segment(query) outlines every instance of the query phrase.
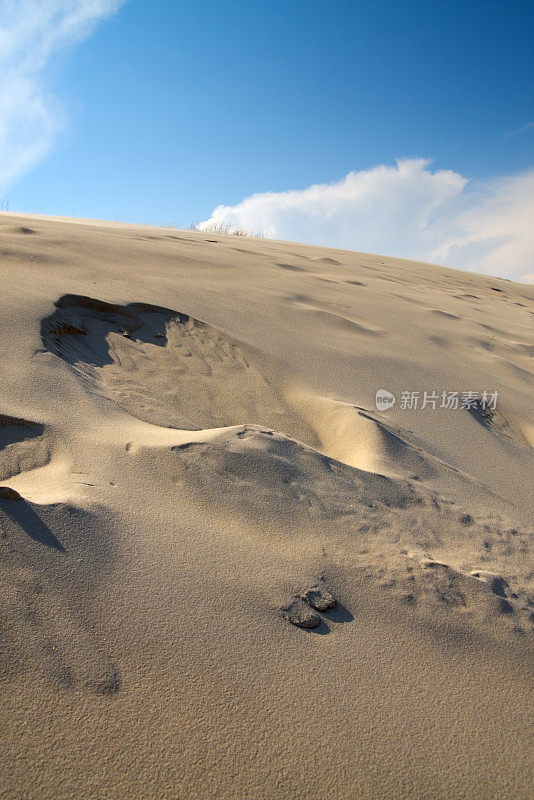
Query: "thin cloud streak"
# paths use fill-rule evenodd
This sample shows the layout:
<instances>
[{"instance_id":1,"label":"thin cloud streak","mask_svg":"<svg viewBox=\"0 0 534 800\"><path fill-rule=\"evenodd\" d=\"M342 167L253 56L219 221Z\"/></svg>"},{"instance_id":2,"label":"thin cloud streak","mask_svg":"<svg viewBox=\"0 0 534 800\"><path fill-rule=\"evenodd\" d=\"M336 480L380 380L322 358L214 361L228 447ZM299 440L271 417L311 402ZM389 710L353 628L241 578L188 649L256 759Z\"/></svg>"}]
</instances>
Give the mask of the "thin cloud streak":
<instances>
[{"instance_id":1,"label":"thin cloud streak","mask_svg":"<svg viewBox=\"0 0 534 800\"><path fill-rule=\"evenodd\" d=\"M226 225L263 234L267 237L422 260L519 280L532 270L534 251L534 170L519 175L476 183L451 170L431 171L429 159L401 159L393 166L382 165L368 170L350 172L343 180L330 184L314 185L302 190L256 194L246 198L235 206L217 206L209 220L200 223L199 229Z\"/></svg>"},{"instance_id":2,"label":"thin cloud streak","mask_svg":"<svg viewBox=\"0 0 534 800\"><path fill-rule=\"evenodd\" d=\"M64 124L66 116L61 104L48 90L44 73L48 64L55 54L89 37L99 23L113 14L124 4L125 0L0 0L0 194L48 153Z\"/></svg>"},{"instance_id":3,"label":"thin cloud streak","mask_svg":"<svg viewBox=\"0 0 534 800\"><path fill-rule=\"evenodd\" d=\"M507 132L504 136L505 138L516 137L524 135L524 134L534 132L534 122L528 122L516 129Z\"/></svg>"}]
</instances>

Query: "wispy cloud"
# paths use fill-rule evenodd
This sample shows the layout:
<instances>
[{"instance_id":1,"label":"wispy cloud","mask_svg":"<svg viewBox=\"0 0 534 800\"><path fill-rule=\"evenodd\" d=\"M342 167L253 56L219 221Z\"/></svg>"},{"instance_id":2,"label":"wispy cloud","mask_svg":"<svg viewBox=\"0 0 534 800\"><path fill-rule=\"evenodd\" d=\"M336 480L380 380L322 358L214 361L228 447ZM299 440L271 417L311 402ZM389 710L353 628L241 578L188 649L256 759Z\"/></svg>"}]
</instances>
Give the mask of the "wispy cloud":
<instances>
[{"instance_id":1,"label":"wispy cloud","mask_svg":"<svg viewBox=\"0 0 534 800\"><path fill-rule=\"evenodd\" d=\"M518 128L508 131L503 135L508 138L521 136L527 133L534 133L534 122L528 122Z\"/></svg>"},{"instance_id":2,"label":"wispy cloud","mask_svg":"<svg viewBox=\"0 0 534 800\"><path fill-rule=\"evenodd\" d=\"M235 206L217 206L210 219L200 224L199 228L222 224L258 232L268 237L429 261L519 280L532 270L534 255L534 170L515 176L476 183L451 170L432 171L427 159L405 159L391 165L350 173L338 183L313 185L307 189L251 195Z\"/></svg>"},{"instance_id":3,"label":"wispy cloud","mask_svg":"<svg viewBox=\"0 0 534 800\"><path fill-rule=\"evenodd\" d=\"M99 22L116 12L126 0L0 0L0 193L4 192L11 183L42 158L48 152L63 124L64 114L60 102L52 96L46 85L45 72L47 65L56 53L89 37Z\"/></svg>"}]
</instances>

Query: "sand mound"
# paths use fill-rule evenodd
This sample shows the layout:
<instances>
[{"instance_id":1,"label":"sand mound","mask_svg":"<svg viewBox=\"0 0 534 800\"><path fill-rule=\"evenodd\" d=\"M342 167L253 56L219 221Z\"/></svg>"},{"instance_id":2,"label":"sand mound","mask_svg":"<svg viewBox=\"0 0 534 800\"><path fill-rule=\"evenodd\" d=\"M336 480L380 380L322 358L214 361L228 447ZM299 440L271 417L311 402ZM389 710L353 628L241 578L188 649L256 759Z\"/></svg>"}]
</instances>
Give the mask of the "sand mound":
<instances>
[{"instance_id":1,"label":"sand mound","mask_svg":"<svg viewBox=\"0 0 534 800\"><path fill-rule=\"evenodd\" d=\"M375 412L350 404L303 392L296 392L290 395L290 400L317 434L325 452L349 465L365 470L391 475L400 475L419 479L433 477L436 466L433 459L423 448L408 440L409 434L394 427L386 422Z\"/></svg>"},{"instance_id":2,"label":"sand mound","mask_svg":"<svg viewBox=\"0 0 534 800\"><path fill-rule=\"evenodd\" d=\"M253 518L258 514L270 516L279 523L291 520L297 525L309 525L310 519L331 519L361 515L363 510L404 508L422 503L423 499L408 482L395 481L385 476L358 470L324 455L317 451L274 431L247 425L239 430L233 429L208 442L173 447L175 481L199 496L202 501L223 503L236 512L246 514Z\"/></svg>"}]
</instances>

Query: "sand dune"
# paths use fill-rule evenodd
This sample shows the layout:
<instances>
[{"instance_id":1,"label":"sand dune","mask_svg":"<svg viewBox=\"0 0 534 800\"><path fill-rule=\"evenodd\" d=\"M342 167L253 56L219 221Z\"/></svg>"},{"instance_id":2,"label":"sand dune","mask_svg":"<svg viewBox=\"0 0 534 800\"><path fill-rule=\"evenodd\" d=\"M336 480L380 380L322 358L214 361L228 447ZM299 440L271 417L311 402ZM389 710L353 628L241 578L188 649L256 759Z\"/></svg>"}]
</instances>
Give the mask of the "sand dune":
<instances>
[{"instance_id":1,"label":"sand dune","mask_svg":"<svg viewBox=\"0 0 534 800\"><path fill-rule=\"evenodd\" d=\"M113 224L0 214L3 285L0 432L0 583L1 797L12 798L328 798L527 798L531 796L531 671L534 586L531 551L534 501L533 432L534 288L506 281L403 260L288 243ZM423 393L476 393L468 408L420 407ZM374 397L381 388L397 396L393 408L379 410ZM418 409L403 408L402 393L419 393ZM494 409L479 401L484 392L499 395Z\"/></svg>"}]
</instances>

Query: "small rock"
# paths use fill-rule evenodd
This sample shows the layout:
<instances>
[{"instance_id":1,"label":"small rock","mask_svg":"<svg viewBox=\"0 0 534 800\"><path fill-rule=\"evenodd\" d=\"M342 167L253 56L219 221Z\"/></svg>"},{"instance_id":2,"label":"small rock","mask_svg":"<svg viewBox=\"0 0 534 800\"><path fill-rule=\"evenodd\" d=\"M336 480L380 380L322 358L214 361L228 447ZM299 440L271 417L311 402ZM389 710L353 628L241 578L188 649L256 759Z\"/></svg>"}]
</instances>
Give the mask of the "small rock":
<instances>
[{"instance_id":1,"label":"small rock","mask_svg":"<svg viewBox=\"0 0 534 800\"><path fill-rule=\"evenodd\" d=\"M282 616L295 626L309 629L317 627L321 622L321 618L301 597L294 597L290 604L281 609Z\"/></svg>"},{"instance_id":2,"label":"small rock","mask_svg":"<svg viewBox=\"0 0 534 800\"><path fill-rule=\"evenodd\" d=\"M323 580L321 580L307 591L302 597L308 604L318 611L325 611L334 607L337 601L329 591Z\"/></svg>"}]
</instances>

